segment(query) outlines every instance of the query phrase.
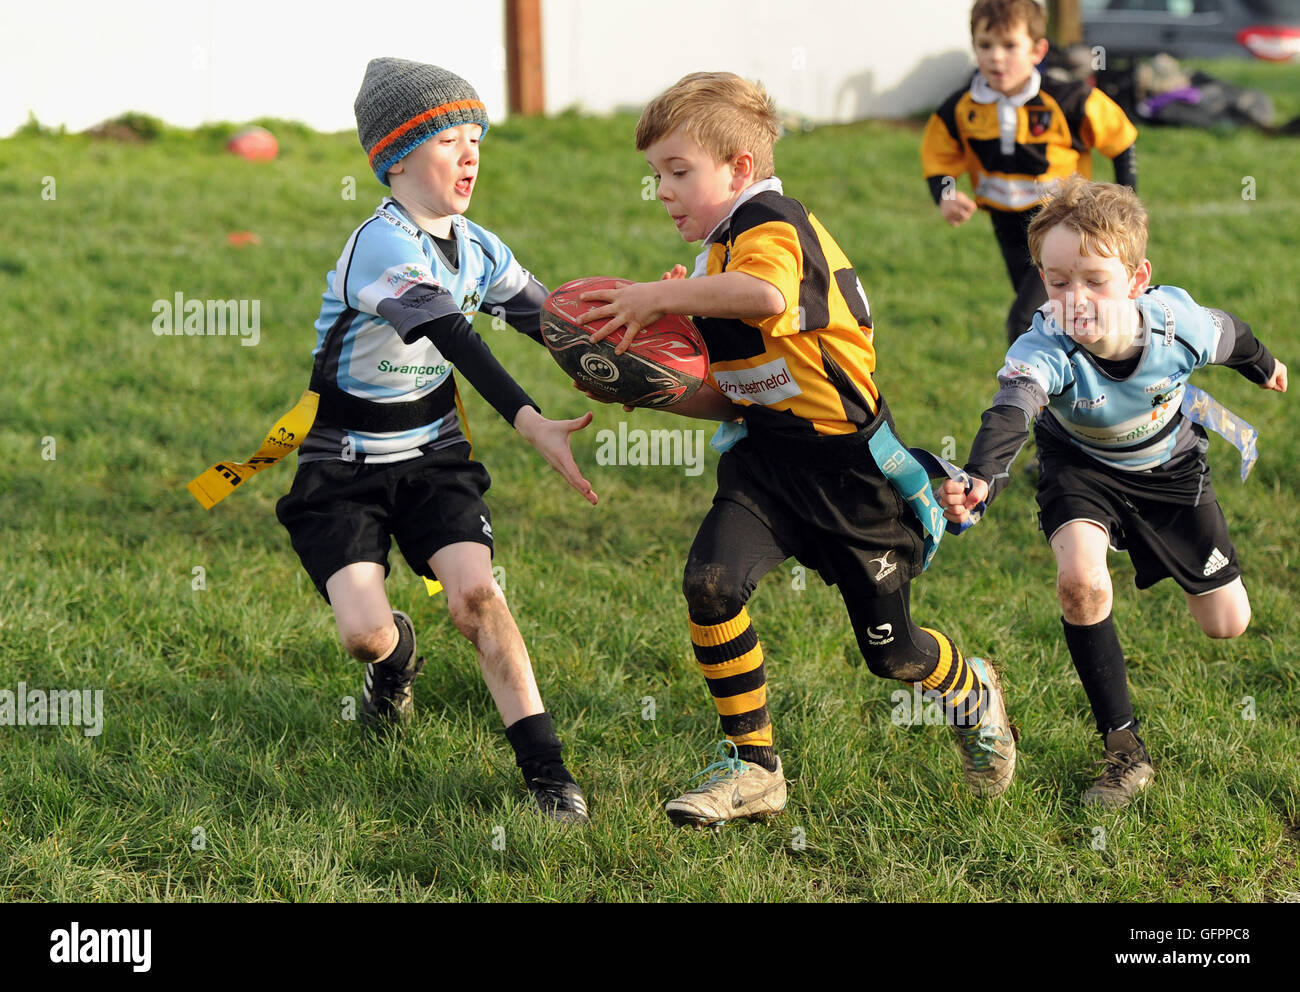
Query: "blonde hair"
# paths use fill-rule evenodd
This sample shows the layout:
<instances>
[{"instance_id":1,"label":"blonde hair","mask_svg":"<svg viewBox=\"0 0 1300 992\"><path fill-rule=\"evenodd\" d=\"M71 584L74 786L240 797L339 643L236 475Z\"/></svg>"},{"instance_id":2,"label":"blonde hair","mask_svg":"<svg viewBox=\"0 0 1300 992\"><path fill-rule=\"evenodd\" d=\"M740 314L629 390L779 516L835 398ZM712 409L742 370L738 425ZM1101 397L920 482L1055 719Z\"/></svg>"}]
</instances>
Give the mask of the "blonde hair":
<instances>
[{"instance_id":1,"label":"blonde hair","mask_svg":"<svg viewBox=\"0 0 1300 992\"><path fill-rule=\"evenodd\" d=\"M1010 32L1023 23L1030 39L1035 43L1046 37L1046 11L1036 0L977 0L972 9L970 27L973 38L981 23L987 22L987 29L991 31L1004 30Z\"/></svg>"},{"instance_id":2,"label":"blonde hair","mask_svg":"<svg viewBox=\"0 0 1300 992\"><path fill-rule=\"evenodd\" d=\"M725 162L742 152L749 152L753 157L756 181L774 175L773 147L779 133L774 104L761 84L748 81L730 72L700 72L687 75L655 99L644 110L636 128L636 148L641 151L680 128L692 138L717 162Z\"/></svg>"},{"instance_id":3,"label":"blonde hair","mask_svg":"<svg viewBox=\"0 0 1300 992\"><path fill-rule=\"evenodd\" d=\"M1068 179L1054 196L1048 200L1030 224L1027 232L1030 255L1037 268L1042 269L1042 246L1048 232L1059 224L1080 234L1080 254L1119 258L1131 276L1145 258L1148 238L1148 213L1135 192L1126 186L1089 181L1076 174Z\"/></svg>"}]
</instances>

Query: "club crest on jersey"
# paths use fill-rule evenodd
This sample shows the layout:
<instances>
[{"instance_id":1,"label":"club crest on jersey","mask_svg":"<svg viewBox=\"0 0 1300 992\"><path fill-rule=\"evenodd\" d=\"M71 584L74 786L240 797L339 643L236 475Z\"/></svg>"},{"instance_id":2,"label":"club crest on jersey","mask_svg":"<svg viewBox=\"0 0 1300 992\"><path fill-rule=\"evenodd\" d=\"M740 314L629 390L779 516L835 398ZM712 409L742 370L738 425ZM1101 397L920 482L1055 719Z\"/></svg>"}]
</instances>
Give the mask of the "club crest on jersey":
<instances>
[{"instance_id":1,"label":"club crest on jersey","mask_svg":"<svg viewBox=\"0 0 1300 992\"><path fill-rule=\"evenodd\" d=\"M460 308L463 313L471 313L476 312L482 300L481 295L476 288L466 294L462 301Z\"/></svg>"},{"instance_id":2,"label":"club crest on jersey","mask_svg":"<svg viewBox=\"0 0 1300 992\"><path fill-rule=\"evenodd\" d=\"M1030 110L1028 113L1029 129L1031 134L1036 137L1041 136L1049 130L1052 120L1052 111L1049 109L1041 109L1039 110Z\"/></svg>"}]
</instances>

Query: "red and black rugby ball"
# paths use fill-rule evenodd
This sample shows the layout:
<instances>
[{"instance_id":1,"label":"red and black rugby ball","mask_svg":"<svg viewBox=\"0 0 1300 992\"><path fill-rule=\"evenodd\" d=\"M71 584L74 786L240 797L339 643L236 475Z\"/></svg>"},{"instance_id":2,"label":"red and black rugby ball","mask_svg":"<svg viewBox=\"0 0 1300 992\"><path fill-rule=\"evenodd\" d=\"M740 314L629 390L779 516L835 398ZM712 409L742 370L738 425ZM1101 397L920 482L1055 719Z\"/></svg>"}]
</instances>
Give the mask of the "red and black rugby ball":
<instances>
[{"instance_id":1,"label":"red and black rugby ball","mask_svg":"<svg viewBox=\"0 0 1300 992\"><path fill-rule=\"evenodd\" d=\"M661 407L687 399L699 388L708 373L708 358L704 341L692 322L684 316L668 315L640 331L622 356L614 353L626 330L621 328L600 342L592 343L589 336L603 327L608 318L580 325L580 315L606 304L597 300L583 301L579 295L590 290L614 288L631 284L630 280L601 277L590 277L567 282L549 295L542 309L541 331L544 341L558 365L586 390L630 406Z\"/></svg>"}]
</instances>

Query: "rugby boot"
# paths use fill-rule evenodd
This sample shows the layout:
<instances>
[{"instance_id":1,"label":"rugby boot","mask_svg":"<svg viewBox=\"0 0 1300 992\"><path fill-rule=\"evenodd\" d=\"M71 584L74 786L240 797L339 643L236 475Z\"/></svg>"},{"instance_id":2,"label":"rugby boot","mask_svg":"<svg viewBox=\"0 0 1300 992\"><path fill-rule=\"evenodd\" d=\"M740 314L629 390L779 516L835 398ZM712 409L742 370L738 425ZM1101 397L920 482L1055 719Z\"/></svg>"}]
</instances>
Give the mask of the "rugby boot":
<instances>
[{"instance_id":1,"label":"rugby boot","mask_svg":"<svg viewBox=\"0 0 1300 992\"><path fill-rule=\"evenodd\" d=\"M526 784L538 808L550 818L560 823L586 825L590 822L586 799L579 786L572 781L566 781L545 777L538 777L527 780Z\"/></svg>"},{"instance_id":2,"label":"rugby boot","mask_svg":"<svg viewBox=\"0 0 1300 992\"><path fill-rule=\"evenodd\" d=\"M973 730L950 724L961 758L967 786L978 796L995 797L1005 792L1012 782L1017 758L1016 740L1007 715L999 677L992 665L983 659L970 657L967 662L986 690L981 721Z\"/></svg>"},{"instance_id":3,"label":"rugby boot","mask_svg":"<svg viewBox=\"0 0 1300 992\"><path fill-rule=\"evenodd\" d=\"M1094 785L1083 794L1082 801L1084 805L1099 805L1118 808L1126 805L1154 780L1154 769L1144 744L1131 727L1104 734L1104 759L1097 764L1104 766Z\"/></svg>"},{"instance_id":4,"label":"rugby boot","mask_svg":"<svg viewBox=\"0 0 1300 992\"><path fill-rule=\"evenodd\" d=\"M403 625L410 635L411 649L406 663L399 667L386 661L366 664L362 706L362 725L371 729L381 729L408 722L414 712L412 683L424 666L425 659L417 656L414 631L410 617L400 611L393 611L394 623L399 626L399 639Z\"/></svg>"},{"instance_id":5,"label":"rugby boot","mask_svg":"<svg viewBox=\"0 0 1300 992\"><path fill-rule=\"evenodd\" d=\"M738 759L736 745L728 739L718 744L719 761L708 766L695 777L710 775L704 784L687 792L666 804L666 812L676 825L716 826L733 819L762 819L782 812L787 800L787 791L780 758L776 770L770 772L759 764Z\"/></svg>"}]
</instances>

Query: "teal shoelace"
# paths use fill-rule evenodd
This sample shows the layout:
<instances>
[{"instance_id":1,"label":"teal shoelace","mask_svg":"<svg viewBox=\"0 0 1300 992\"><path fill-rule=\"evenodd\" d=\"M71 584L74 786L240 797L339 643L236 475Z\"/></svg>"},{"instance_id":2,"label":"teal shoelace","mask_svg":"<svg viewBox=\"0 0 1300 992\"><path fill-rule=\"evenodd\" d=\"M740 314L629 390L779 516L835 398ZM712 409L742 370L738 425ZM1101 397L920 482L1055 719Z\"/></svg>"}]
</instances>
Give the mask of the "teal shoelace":
<instances>
[{"instance_id":1,"label":"teal shoelace","mask_svg":"<svg viewBox=\"0 0 1300 992\"><path fill-rule=\"evenodd\" d=\"M709 781L731 776L744 774L747 769L746 763L738 757L738 747L729 739L718 743L716 752L721 760L715 762L707 766L692 778L698 778L715 773L710 777Z\"/></svg>"},{"instance_id":2,"label":"teal shoelace","mask_svg":"<svg viewBox=\"0 0 1300 992\"><path fill-rule=\"evenodd\" d=\"M1006 760L1006 756L996 749L995 743L1009 743L1013 738L983 726L970 730L958 730L965 753L970 756L977 770L988 771L993 755Z\"/></svg>"}]
</instances>

